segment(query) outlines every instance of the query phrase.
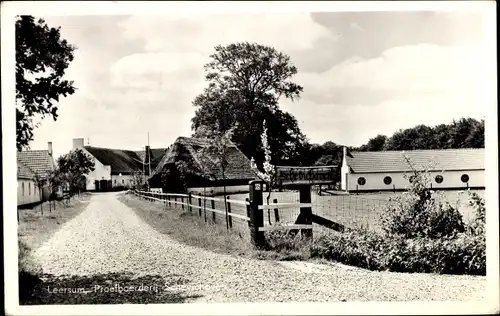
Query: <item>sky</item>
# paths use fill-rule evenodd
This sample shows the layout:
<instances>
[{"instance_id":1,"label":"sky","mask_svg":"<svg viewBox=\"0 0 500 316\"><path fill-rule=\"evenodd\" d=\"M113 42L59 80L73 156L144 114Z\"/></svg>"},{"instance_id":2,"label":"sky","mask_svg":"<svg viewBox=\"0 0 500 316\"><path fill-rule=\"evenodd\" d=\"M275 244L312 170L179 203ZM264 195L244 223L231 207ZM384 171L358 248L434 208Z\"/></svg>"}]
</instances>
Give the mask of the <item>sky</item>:
<instances>
[{"instance_id":1,"label":"sky","mask_svg":"<svg viewBox=\"0 0 500 316\"><path fill-rule=\"evenodd\" d=\"M52 141L56 157L71 150L73 138L82 138L91 146L139 150L147 143L149 133L151 147L168 147L178 136L191 136L191 119L195 113L192 102L205 86L203 65L208 62L214 46L246 41L269 45L289 55L299 73L292 79L305 89L298 101L280 100L280 107L295 116L303 133L314 143L329 141L346 145L359 146L378 134L392 135L395 131L420 124L433 125L444 123L463 117L483 118L486 111L483 88L485 64L481 62L483 57L482 20L477 12L422 12L307 12L199 15L141 15L43 16L49 26L60 26L62 36L77 47L74 60L64 76L78 88L76 93L60 100L57 122L47 117L35 131L35 139L31 144L31 149L46 149L48 141Z\"/></svg>"}]
</instances>

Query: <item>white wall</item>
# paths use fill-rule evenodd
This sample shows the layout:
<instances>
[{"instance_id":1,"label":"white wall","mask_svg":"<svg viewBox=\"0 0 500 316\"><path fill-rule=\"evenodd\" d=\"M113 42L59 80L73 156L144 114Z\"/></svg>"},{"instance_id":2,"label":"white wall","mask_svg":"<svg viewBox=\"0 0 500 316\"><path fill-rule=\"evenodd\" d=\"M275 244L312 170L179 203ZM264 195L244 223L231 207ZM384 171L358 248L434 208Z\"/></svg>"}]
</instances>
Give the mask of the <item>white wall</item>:
<instances>
[{"instance_id":1,"label":"white wall","mask_svg":"<svg viewBox=\"0 0 500 316\"><path fill-rule=\"evenodd\" d=\"M111 175L112 185L112 187L122 186L127 187L132 187L134 182L134 177L131 175Z\"/></svg>"},{"instance_id":2,"label":"white wall","mask_svg":"<svg viewBox=\"0 0 500 316\"><path fill-rule=\"evenodd\" d=\"M37 188L34 180L22 179L17 179L17 206L33 203L40 202L41 200L39 189ZM23 189L24 186L24 191Z\"/></svg>"},{"instance_id":3,"label":"white wall","mask_svg":"<svg viewBox=\"0 0 500 316\"><path fill-rule=\"evenodd\" d=\"M408 187L409 181L403 177L404 173L400 172L398 173L392 172L394 173L362 173L348 174L347 179L348 191L365 190L387 190L400 189L404 189ZM438 189L451 188L467 188L467 184L461 181L461 176L464 174L468 174L469 178L469 187L485 187L484 176L484 170L470 170L468 171L456 171L434 172L430 172L431 178L432 188ZM386 185L383 180L386 176L390 176L392 179L392 184ZM443 182L439 184L434 180L437 175L443 175ZM365 185L358 185L358 179L363 176L366 180Z\"/></svg>"},{"instance_id":4,"label":"white wall","mask_svg":"<svg viewBox=\"0 0 500 316\"><path fill-rule=\"evenodd\" d=\"M87 154L94 158L94 164L95 170L88 174L86 177L87 180L86 187L87 190L95 190L95 180L111 180L111 166L105 165L104 165L100 162L86 150L83 148L79 148L82 150Z\"/></svg>"}]
</instances>

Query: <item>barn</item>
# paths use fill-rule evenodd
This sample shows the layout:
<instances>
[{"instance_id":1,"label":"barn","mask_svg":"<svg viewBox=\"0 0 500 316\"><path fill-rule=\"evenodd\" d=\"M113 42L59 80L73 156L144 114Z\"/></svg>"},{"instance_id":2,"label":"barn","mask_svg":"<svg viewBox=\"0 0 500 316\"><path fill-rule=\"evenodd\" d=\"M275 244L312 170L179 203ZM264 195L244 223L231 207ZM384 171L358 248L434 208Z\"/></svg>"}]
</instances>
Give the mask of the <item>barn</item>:
<instances>
[{"instance_id":1,"label":"barn","mask_svg":"<svg viewBox=\"0 0 500 316\"><path fill-rule=\"evenodd\" d=\"M86 176L86 190L93 191L107 191L116 188L128 188L141 184L146 180L143 178L149 176L150 170L154 170L168 148L151 148L145 145L145 150L141 151L134 151L130 150L106 148L91 146L84 146L84 138L73 139L73 150L80 149L93 158L95 170Z\"/></svg>"},{"instance_id":2,"label":"barn","mask_svg":"<svg viewBox=\"0 0 500 316\"><path fill-rule=\"evenodd\" d=\"M248 191L248 182L256 178L256 174L251 168L249 159L233 144L228 148L226 157L227 163L224 176L217 162L217 158L204 150L208 145L209 141L205 139L182 137L178 137L161 160L148 181L151 188L160 188L165 192L180 192L184 191L195 192L203 192L218 193L223 190L225 184L227 192L235 192Z\"/></svg>"},{"instance_id":3,"label":"barn","mask_svg":"<svg viewBox=\"0 0 500 316\"><path fill-rule=\"evenodd\" d=\"M425 170L429 171L431 178L428 188L437 189L462 190L467 188L474 189L485 189L485 173L484 148L472 149L415 150L404 151L348 152L344 146L341 170L341 188L346 191L353 192L361 191L365 192L390 190L395 191L405 190L409 184L410 178L405 178L404 174L408 174L411 170L406 158L410 161L414 168L421 171Z\"/></svg>"}]
</instances>

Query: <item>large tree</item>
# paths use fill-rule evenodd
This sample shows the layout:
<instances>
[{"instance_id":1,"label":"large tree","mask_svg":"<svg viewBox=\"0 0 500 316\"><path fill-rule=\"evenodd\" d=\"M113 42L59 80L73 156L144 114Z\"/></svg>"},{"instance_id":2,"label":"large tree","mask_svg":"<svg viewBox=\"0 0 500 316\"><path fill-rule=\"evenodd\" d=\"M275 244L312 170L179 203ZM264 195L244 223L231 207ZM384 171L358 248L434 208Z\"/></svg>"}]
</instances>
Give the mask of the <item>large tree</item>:
<instances>
[{"instance_id":1,"label":"large tree","mask_svg":"<svg viewBox=\"0 0 500 316\"><path fill-rule=\"evenodd\" d=\"M73 58L73 52L77 48L61 38L60 29L47 26L43 19L35 20L34 16L19 16L16 21L16 103L16 144L18 151L28 147L30 141L34 139L33 133L35 126L33 119L39 117L51 116L55 121L57 117L57 103L61 95L65 97L74 93L75 89L73 82L62 79L66 70Z\"/></svg>"},{"instance_id":2,"label":"large tree","mask_svg":"<svg viewBox=\"0 0 500 316\"><path fill-rule=\"evenodd\" d=\"M388 139L387 136L379 134L373 138L370 139L366 145L362 145L360 148L361 151L379 151L383 150L386 143Z\"/></svg>"},{"instance_id":3,"label":"large tree","mask_svg":"<svg viewBox=\"0 0 500 316\"><path fill-rule=\"evenodd\" d=\"M232 139L247 157L253 157L260 167L264 159L260 135L264 129L262 122L267 121L270 146L274 148L272 160L272 164L299 164L299 153L306 142L305 136L301 133L296 120L292 115L280 109L278 105L280 98L284 97L293 100L300 97L303 88L290 80L297 73L297 69L291 62L289 57L273 48L254 43L244 42L215 47L215 53L210 56L211 60L205 67L208 86L192 103L196 108L195 115L192 120L192 127L194 131L203 126L216 129L216 125L222 133L234 127Z\"/></svg>"}]
</instances>

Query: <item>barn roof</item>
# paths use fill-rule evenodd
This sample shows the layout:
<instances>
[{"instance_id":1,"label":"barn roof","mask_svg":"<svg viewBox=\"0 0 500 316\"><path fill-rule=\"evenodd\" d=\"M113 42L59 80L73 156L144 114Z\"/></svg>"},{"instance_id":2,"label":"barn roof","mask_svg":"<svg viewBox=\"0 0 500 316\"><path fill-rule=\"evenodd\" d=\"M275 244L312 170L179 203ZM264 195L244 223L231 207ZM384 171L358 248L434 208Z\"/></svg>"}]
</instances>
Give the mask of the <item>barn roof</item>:
<instances>
[{"instance_id":1,"label":"barn roof","mask_svg":"<svg viewBox=\"0 0 500 316\"><path fill-rule=\"evenodd\" d=\"M405 172L410 171L408 164L403 157L407 156L416 169L423 169L427 168L431 171L454 170L485 170L484 155L484 148L478 148L476 149L454 149L432 150L387 151L367 152L350 152L352 157L347 156L347 163L353 173L398 172Z\"/></svg>"},{"instance_id":2,"label":"barn roof","mask_svg":"<svg viewBox=\"0 0 500 316\"><path fill-rule=\"evenodd\" d=\"M142 163L138 155L134 151L117 149L102 148L89 146L83 147L93 156L100 162L104 165L110 165L112 173L130 173L135 171L142 170Z\"/></svg>"},{"instance_id":3,"label":"barn roof","mask_svg":"<svg viewBox=\"0 0 500 316\"><path fill-rule=\"evenodd\" d=\"M52 156L50 155L48 150L30 150L26 151L17 151L17 160L22 163L25 167L29 168L33 173L36 173L43 177L53 170L55 169L55 164Z\"/></svg>"},{"instance_id":4,"label":"barn roof","mask_svg":"<svg viewBox=\"0 0 500 316\"><path fill-rule=\"evenodd\" d=\"M35 176L34 172L25 165L18 159L17 162L17 178L20 179L33 179Z\"/></svg>"},{"instance_id":5,"label":"barn roof","mask_svg":"<svg viewBox=\"0 0 500 316\"><path fill-rule=\"evenodd\" d=\"M169 149L160 162L153 173L153 176L162 172L168 164L172 164L178 161L183 161L185 162L189 172L208 178L211 180L222 179L222 172L216 162L216 157L202 151L208 144L208 140L197 138L179 137ZM252 179L256 178L256 173L250 168L250 160L232 143L228 150L227 158L228 164L225 171L225 180L246 179Z\"/></svg>"},{"instance_id":6,"label":"barn roof","mask_svg":"<svg viewBox=\"0 0 500 316\"><path fill-rule=\"evenodd\" d=\"M111 166L111 173L131 173L135 171L142 171L143 167L142 163L146 155L145 150L140 151L136 151L117 149L104 148L89 146L83 147L102 164ZM165 154L167 148L154 148L150 149L151 159L151 169L154 170Z\"/></svg>"}]
</instances>

